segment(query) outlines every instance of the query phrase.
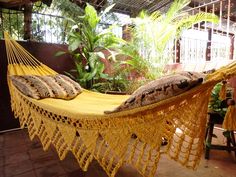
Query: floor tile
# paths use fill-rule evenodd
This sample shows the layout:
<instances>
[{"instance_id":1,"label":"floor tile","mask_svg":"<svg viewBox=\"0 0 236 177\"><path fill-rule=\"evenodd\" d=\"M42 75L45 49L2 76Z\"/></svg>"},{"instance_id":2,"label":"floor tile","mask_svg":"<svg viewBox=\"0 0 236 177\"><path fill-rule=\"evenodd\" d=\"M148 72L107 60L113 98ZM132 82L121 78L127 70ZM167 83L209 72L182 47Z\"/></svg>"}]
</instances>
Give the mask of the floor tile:
<instances>
[{"instance_id":1,"label":"floor tile","mask_svg":"<svg viewBox=\"0 0 236 177\"><path fill-rule=\"evenodd\" d=\"M36 175L34 171L30 171L22 174L16 175L13 177L36 177Z\"/></svg>"},{"instance_id":2,"label":"floor tile","mask_svg":"<svg viewBox=\"0 0 236 177\"><path fill-rule=\"evenodd\" d=\"M35 169L38 168L42 167L47 166L58 163L58 160L54 159L53 156L40 156L40 157L33 159L32 158L32 163Z\"/></svg>"},{"instance_id":3,"label":"floor tile","mask_svg":"<svg viewBox=\"0 0 236 177\"><path fill-rule=\"evenodd\" d=\"M4 161L5 157L1 156L0 157L0 168L4 165Z\"/></svg>"},{"instance_id":4,"label":"floor tile","mask_svg":"<svg viewBox=\"0 0 236 177\"><path fill-rule=\"evenodd\" d=\"M36 170L37 177L57 177L61 175L65 175L65 171L62 168L62 167L57 164L52 164L54 165L45 166L41 168L37 169Z\"/></svg>"},{"instance_id":5,"label":"floor tile","mask_svg":"<svg viewBox=\"0 0 236 177\"><path fill-rule=\"evenodd\" d=\"M4 148L3 154L5 155L3 156L8 156L13 155L19 153L23 153L27 152L29 148L24 144L19 144L21 145L10 147Z\"/></svg>"},{"instance_id":6,"label":"floor tile","mask_svg":"<svg viewBox=\"0 0 236 177\"><path fill-rule=\"evenodd\" d=\"M41 144L38 138L36 138L32 141L29 140L26 129L25 130L17 131L15 136L14 133L5 133L2 140L5 144L5 135L8 142L13 140L14 142L7 146L0 147L0 177L107 177L106 173L95 159L90 165L87 172L83 172L72 153L68 153L67 157L62 161L60 161L54 147L50 147L48 151L43 151ZM175 177L223 177L235 177L236 171L236 160L233 153L230 154L225 151L212 150L210 153L210 160L205 160L203 156L200 165L196 171L190 170L183 167L178 163L168 158L164 155L161 157L155 177L173 177L173 173ZM119 170L115 177L142 177L133 166L123 165ZM219 140L220 144L225 140ZM17 144L20 140L21 144ZM4 165L5 161L8 165ZM20 137L24 139L19 140ZM11 146L14 144L15 142L15 146Z\"/></svg>"},{"instance_id":7,"label":"floor tile","mask_svg":"<svg viewBox=\"0 0 236 177\"><path fill-rule=\"evenodd\" d=\"M23 134L21 130L16 130L18 131L15 131L4 133L3 134L6 142L9 142L13 140L15 141L19 141L18 140L23 142L25 142L21 140L23 140Z\"/></svg>"},{"instance_id":8,"label":"floor tile","mask_svg":"<svg viewBox=\"0 0 236 177\"><path fill-rule=\"evenodd\" d=\"M79 169L80 169L79 165L77 161L73 155L72 153L68 153L68 154L64 160L60 161L60 165L63 167L66 172L70 172L75 171Z\"/></svg>"},{"instance_id":9,"label":"floor tile","mask_svg":"<svg viewBox=\"0 0 236 177\"><path fill-rule=\"evenodd\" d=\"M126 176L133 177L142 177L137 170L133 167L129 165L125 165L121 167L118 171L116 175L116 177L122 177Z\"/></svg>"},{"instance_id":10,"label":"floor tile","mask_svg":"<svg viewBox=\"0 0 236 177\"><path fill-rule=\"evenodd\" d=\"M36 137L32 140L29 139L29 136L28 139L28 140L30 144L28 145L31 149L35 149L42 148L42 146L40 140Z\"/></svg>"},{"instance_id":11,"label":"floor tile","mask_svg":"<svg viewBox=\"0 0 236 177\"><path fill-rule=\"evenodd\" d=\"M18 175L29 171L33 170L33 168L32 164L30 160L25 160L27 161L21 161L23 162L8 165L4 166L5 177L10 177L14 175Z\"/></svg>"},{"instance_id":12,"label":"floor tile","mask_svg":"<svg viewBox=\"0 0 236 177\"><path fill-rule=\"evenodd\" d=\"M3 147L4 141L4 135L2 134L0 134L0 148Z\"/></svg>"},{"instance_id":13,"label":"floor tile","mask_svg":"<svg viewBox=\"0 0 236 177\"><path fill-rule=\"evenodd\" d=\"M25 144L24 140L20 140L23 138L13 137L12 138L8 138L4 143L4 148L7 148L16 147L20 145Z\"/></svg>"},{"instance_id":14,"label":"floor tile","mask_svg":"<svg viewBox=\"0 0 236 177\"><path fill-rule=\"evenodd\" d=\"M5 148L0 148L0 157L4 157L4 154Z\"/></svg>"},{"instance_id":15,"label":"floor tile","mask_svg":"<svg viewBox=\"0 0 236 177\"><path fill-rule=\"evenodd\" d=\"M67 173L67 177L85 177L86 176L86 172L84 172L80 169ZM91 177L92 177L92 176L91 175Z\"/></svg>"},{"instance_id":16,"label":"floor tile","mask_svg":"<svg viewBox=\"0 0 236 177\"><path fill-rule=\"evenodd\" d=\"M29 160L29 154L26 152L20 152L22 153L18 153L11 155L6 155L5 158L5 163L6 165L18 163L19 164L23 161Z\"/></svg>"},{"instance_id":17,"label":"floor tile","mask_svg":"<svg viewBox=\"0 0 236 177\"><path fill-rule=\"evenodd\" d=\"M53 155L51 150L50 149L46 151L44 151L42 147L38 147L40 148L31 149L28 151L31 160L40 159L40 158L49 156L49 157L53 158Z\"/></svg>"},{"instance_id":18,"label":"floor tile","mask_svg":"<svg viewBox=\"0 0 236 177\"><path fill-rule=\"evenodd\" d=\"M1 165L0 167L0 177L5 177L4 170L4 169Z\"/></svg>"}]
</instances>

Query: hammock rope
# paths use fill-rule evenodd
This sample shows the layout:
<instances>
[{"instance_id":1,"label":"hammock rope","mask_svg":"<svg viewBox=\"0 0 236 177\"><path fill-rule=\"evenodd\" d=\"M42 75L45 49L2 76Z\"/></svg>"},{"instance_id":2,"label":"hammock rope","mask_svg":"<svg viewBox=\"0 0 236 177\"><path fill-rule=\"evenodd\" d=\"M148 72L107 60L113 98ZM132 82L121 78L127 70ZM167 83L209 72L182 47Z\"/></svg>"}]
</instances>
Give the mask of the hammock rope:
<instances>
[{"instance_id":1,"label":"hammock rope","mask_svg":"<svg viewBox=\"0 0 236 177\"><path fill-rule=\"evenodd\" d=\"M86 171L91 161L95 158L109 176L114 177L119 168L124 164L129 164L133 166L145 177L153 177L156 173L158 162L162 154L160 151L162 136L169 140L164 153L187 168L195 169L199 163L203 149L204 139L207 117L208 102L213 86L218 82L231 76L236 74L236 65L235 63L218 70L213 74L209 75L205 83L182 94L154 104L130 110L107 115L103 113L106 110L111 110L128 98L126 95L112 95L97 93L85 90L73 100L68 101L57 99L48 98L40 100L35 100L24 95L13 86L10 80L8 80L12 109L22 128L27 126L30 138L33 139L36 135L40 140L45 151L52 145L53 145L57 151L60 159L64 159L69 151L73 153L81 168ZM17 75L34 74L41 75L56 74L56 72L40 62L15 41L11 39L9 35L5 32L5 38L8 61L8 75Z\"/></svg>"}]
</instances>

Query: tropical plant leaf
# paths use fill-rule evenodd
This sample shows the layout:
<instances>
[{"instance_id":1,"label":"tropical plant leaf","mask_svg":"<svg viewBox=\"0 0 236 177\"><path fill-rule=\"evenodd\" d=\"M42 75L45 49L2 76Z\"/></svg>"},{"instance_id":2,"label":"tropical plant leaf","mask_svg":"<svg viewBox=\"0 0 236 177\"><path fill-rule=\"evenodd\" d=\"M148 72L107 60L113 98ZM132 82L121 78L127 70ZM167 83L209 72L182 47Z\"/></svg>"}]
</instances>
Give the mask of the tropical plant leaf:
<instances>
[{"instance_id":1,"label":"tropical plant leaf","mask_svg":"<svg viewBox=\"0 0 236 177\"><path fill-rule=\"evenodd\" d=\"M89 52L90 55L89 60L89 64L91 68L95 68L97 64L98 58L97 54L96 53L98 52Z\"/></svg>"},{"instance_id":2,"label":"tropical plant leaf","mask_svg":"<svg viewBox=\"0 0 236 177\"><path fill-rule=\"evenodd\" d=\"M72 74L68 72L64 72L65 74L74 80L76 80L76 79Z\"/></svg>"},{"instance_id":3,"label":"tropical plant leaf","mask_svg":"<svg viewBox=\"0 0 236 177\"><path fill-rule=\"evenodd\" d=\"M109 12L110 12L110 11L115 5L116 4L111 4L113 5L108 6L102 13L100 16L100 19Z\"/></svg>"},{"instance_id":4,"label":"tropical plant leaf","mask_svg":"<svg viewBox=\"0 0 236 177\"><path fill-rule=\"evenodd\" d=\"M101 77L101 75L103 72L105 68L104 64L100 62L98 63L97 64L97 72Z\"/></svg>"},{"instance_id":5,"label":"tropical plant leaf","mask_svg":"<svg viewBox=\"0 0 236 177\"><path fill-rule=\"evenodd\" d=\"M73 39L69 41L69 43L68 50L73 52L74 51L79 48L81 44L81 40L78 38L73 38Z\"/></svg>"},{"instance_id":6,"label":"tropical plant leaf","mask_svg":"<svg viewBox=\"0 0 236 177\"><path fill-rule=\"evenodd\" d=\"M93 6L92 7L89 3L85 3L87 4L85 8L85 17L89 24L91 28L96 28L97 24L99 23L100 19L97 14L97 12Z\"/></svg>"},{"instance_id":7,"label":"tropical plant leaf","mask_svg":"<svg viewBox=\"0 0 236 177\"><path fill-rule=\"evenodd\" d=\"M57 57L61 56L67 53L68 52L63 51L60 51L56 52L54 56Z\"/></svg>"},{"instance_id":8,"label":"tropical plant leaf","mask_svg":"<svg viewBox=\"0 0 236 177\"><path fill-rule=\"evenodd\" d=\"M103 52L99 51L101 52L94 52L99 58L106 59L106 58Z\"/></svg>"},{"instance_id":9,"label":"tropical plant leaf","mask_svg":"<svg viewBox=\"0 0 236 177\"><path fill-rule=\"evenodd\" d=\"M176 27L178 31L178 37L184 29L188 29L189 28L194 24L196 24L203 21L206 22L218 23L219 22L219 18L216 15L208 13L198 13L194 15L187 16L184 18L180 19L176 25Z\"/></svg>"}]
</instances>

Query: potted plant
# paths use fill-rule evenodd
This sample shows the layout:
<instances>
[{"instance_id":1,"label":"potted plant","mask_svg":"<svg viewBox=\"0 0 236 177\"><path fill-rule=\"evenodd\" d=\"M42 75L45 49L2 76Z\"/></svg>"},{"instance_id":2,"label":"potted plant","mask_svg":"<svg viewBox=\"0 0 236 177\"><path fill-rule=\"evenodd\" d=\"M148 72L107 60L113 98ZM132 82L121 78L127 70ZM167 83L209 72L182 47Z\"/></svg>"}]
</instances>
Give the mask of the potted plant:
<instances>
[{"instance_id":1,"label":"potted plant","mask_svg":"<svg viewBox=\"0 0 236 177\"><path fill-rule=\"evenodd\" d=\"M74 20L73 23L75 24L72 28L70 33L68 35L68 51L73 57L76 67L74 71L76 76L74 78L84 87L89 89L93 89L96 84L104 80L109 80L110 76L104 72L105 67L104 64L104 60L108 60L109 58L114 59L115 51L111 49L118 49L121 45L125 43L125 41L117 37L112 33L110 29L104 29L99 32L98 27L101 20L110 10L114 5L108 7L99 15L92 5L87 4L84 11L84 15L79 17L80 20L76 22ZM110 57L104 55L104 51L109 51ZM64 54L66 52L60 52L58 55Z\"/></svg>"},{"instance_id":2,"label":"potted plant","mask_svg":"<svg viewBox=\"0 0 236 177\"><path fill-rule=\"evenodd\" d=\"M136 48L136 52L130 52L130 50L126 50L126 54L130 56L133 60L137 60L137 53L138 52L140 56L141 59L142 57L147 64L146 65L150 74L146 76L149 76L151 80L164 74L163 71L165 65L172 59L170 55L166 56L165 54L167 46L174 43L174 40L178 39L181 35L183 31L189 28L193 25L199 23L203 21L217 23L219 18L216 15L202 12L192 15L184 11L184 8L192 1L188 0L175 0L171 5L169 9L166 13L162 13L158 11L156 11L150 14L146 11L142 11L137 18L133 18L133 23L130 29L132 38L129 43ZM140 49L143 49L142 53ZM141 61L140 59L137 61Z\"/></svg>"}]
</instances>

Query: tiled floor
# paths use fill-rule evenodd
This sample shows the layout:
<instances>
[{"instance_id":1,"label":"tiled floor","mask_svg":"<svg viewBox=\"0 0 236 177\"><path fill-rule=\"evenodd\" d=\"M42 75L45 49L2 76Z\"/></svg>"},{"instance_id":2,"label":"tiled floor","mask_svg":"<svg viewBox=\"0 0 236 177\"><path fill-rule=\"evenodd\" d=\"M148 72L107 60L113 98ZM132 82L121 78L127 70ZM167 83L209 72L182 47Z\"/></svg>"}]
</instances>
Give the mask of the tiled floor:
<instances>
[{"instance_id":1,"label":"tiled floor","mask_svg":"<svg viewBox=\"0 0 236 177\"><path fill-rule=\"evenodd\" d=\"M60 160L52 147L49 151L44 152L39 141L36 138L34 141L30 141L27 134L27 130L22 130L1 134L0 135L0 177L108 177L96 161L91 164L87 172L82 172L72 154L68 155L65 160L61 161ZM202 158L200 165L196 171L190 170L183 167L174 161L171 160L164 156L161 158L157 172L155 177L227 177L236 177L236 160L233 154L230 154L224 151L214 151L212 150L210 154L211 156L211 160L206 160ZM129 166L123 166L116 175L116 177L141 177L135 169ZM217 141L223 141L222 139Z\"/></svg>"}]
</instances>

